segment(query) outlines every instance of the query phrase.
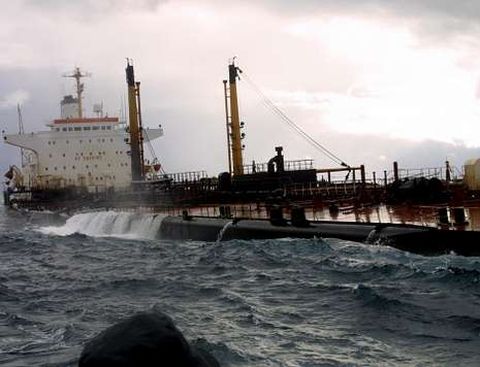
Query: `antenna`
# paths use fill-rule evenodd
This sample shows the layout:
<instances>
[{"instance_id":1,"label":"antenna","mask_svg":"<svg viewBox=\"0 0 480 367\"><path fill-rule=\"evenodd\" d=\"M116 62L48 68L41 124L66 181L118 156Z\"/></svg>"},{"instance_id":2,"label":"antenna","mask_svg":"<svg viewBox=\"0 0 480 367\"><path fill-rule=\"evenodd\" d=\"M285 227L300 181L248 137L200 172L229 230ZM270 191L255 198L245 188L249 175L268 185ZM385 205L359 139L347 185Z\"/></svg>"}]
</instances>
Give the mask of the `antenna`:
<instances>
[{"instance_id":1,"label":"antenna","mask_svg":"<svg viewBox=\"0 0 480 367\"><path fill-rule=\"evenodd\" d=\"M97 118L98 117L102 117L103 113L103 101L100 103L98 103L94 104L93 109L93 111Z\"/></svg>"},{"instance_id":2,"label":"antenna","mask_svg":"<svg viewBox=\"0 0 480 367\"><path fill-rule=\"evenodd\" d=\"M18 127L19 135L23 135L24 133L24 129L22 113L20 104L17 104L18 122ZM21 167L23 167L25 162L25 152L23 148L22 147L20 151L21 155Z\"/></svg>"},{"instance_id":3,"label":"antenna","mask_svg":"<svg viewBox=\"0 0 480 367\"><path fill-rule=\"evenodd\" d=\"M19 135L23 135L24 133L23 117L22 116L21 108L20 104L17 104L18 121L18 125Z\"/></svg>"},{"instance_id":4,"label":"antenna","mask_svg":"<svg viewBox=\"0 0 480 367\"><path fill-rule=\"evenodd\" d=\"M81 118L83 117L82 108L82 94L84 90L84 85L85 84L81 83L81 78L87 77L91 77L91 73L87 72L83 73L80 69L79 67L75 67L73 71L74 72L63 74L63 78L64 77L74 78L76 82L77 101L78 105L78 117Z\"/></svg>"}]
</instances>

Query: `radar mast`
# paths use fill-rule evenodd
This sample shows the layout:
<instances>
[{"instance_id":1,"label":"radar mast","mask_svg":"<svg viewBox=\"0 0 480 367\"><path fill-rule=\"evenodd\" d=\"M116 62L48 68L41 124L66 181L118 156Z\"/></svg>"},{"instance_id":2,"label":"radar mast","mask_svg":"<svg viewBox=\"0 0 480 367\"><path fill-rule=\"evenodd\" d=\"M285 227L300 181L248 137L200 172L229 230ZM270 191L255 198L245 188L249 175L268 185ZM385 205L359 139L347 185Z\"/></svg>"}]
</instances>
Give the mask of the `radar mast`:
<instances>
[{"instance_id":1,"label":"radar mast","mask_svg":"<svg viewBox=\"0 0 480 367\"><path fill-rule=\"evenodd\" d=\"M74 78L76 82L77 101L78 105L78 116L79 118L83 118L82 106L82 94L84 90L84 85L85 84L81 83L81 78L87 77L91 77L91 73L85 72L85 73L81 71L79 67L74 67L76 68L72 71L74 72L64 74L63 77Z\"/></svg>"}]
</instances>

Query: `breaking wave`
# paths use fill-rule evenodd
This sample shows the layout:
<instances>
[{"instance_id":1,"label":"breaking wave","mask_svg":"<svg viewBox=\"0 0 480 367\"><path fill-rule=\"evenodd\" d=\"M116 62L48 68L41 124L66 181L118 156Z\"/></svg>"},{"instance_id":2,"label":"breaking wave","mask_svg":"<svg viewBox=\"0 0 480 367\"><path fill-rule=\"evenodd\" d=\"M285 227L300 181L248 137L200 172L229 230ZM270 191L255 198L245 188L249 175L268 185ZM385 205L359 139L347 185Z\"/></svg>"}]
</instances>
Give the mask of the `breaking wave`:
<instances>
[{"instance_id":1,"label":"breaking wave","mask_svg":"<svg viewBox=\"0 0 480 367\"><path fill-rule=\"evenodd\" d=\"M46 226L38 229L41 233L62 236L68 236L76 234L81 234L94 237L119 237L124 238L155 239L158 235L159 229L164 215L131 213L110 211L102 211L100 212L93 212L77 214L69 218L63 226Z\"/></svg>"}]
</instances>

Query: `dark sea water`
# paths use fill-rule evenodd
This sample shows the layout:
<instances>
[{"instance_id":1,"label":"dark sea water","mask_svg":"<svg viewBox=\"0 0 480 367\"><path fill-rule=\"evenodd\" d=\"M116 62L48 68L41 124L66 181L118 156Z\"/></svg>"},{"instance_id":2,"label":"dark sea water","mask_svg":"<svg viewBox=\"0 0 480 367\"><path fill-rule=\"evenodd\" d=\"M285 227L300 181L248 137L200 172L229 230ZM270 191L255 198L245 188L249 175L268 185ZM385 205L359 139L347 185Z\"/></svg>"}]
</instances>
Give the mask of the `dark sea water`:
<instances>
[{"instance_id":1,"label":"dark sea water","mask_svg":"<svg viewBox=\"0 0 480 367\"><path fill-rule=\"evenodd\" d=\"M480 258L465 258L456 256L424 257L385 247L370 246L336 239L236 241L220 242L176 242L153 239L162 218L113 213L95 213L76 215L61 228L48 228L21 215L0 206L0 366L75 366L85 342L110 325L139 311L157 309L170 315L188 339L208 350L225 366L480 366Z\"/></svg>"}]
</instances>

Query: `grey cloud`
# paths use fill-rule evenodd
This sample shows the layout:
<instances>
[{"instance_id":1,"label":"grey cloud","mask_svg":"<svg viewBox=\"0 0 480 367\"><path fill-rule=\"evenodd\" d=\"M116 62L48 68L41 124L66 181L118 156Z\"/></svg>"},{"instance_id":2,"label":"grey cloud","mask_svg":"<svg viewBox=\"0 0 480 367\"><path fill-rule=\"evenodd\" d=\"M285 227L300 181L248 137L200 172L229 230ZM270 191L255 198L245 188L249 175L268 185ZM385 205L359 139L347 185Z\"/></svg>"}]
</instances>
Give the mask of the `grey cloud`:
<instances>
[{"instance_id":1,"label":"grey cloud","mask_svg":"<svg viewBox=\"0 0 480 367\"><path fill-rule=\"evenodd\" d=\"M439 17L452 20L449 24L455 24L456 19L458 23L456 27L460 27L463 21L475 21L480 19L480 2L476 0L464 0L460 1L444 0L294 0L248 0L255 7L263 7L273 11L277 11L285 14L300 15L310 15L314 12L318 14L332 12L339 12L344 13L353 12L367 17L376 12L387 12L397 15L415 18L420 17ZM84 14L90 14L120 11L156 11L161 4L168 2L167 0L70 0L24 0L24 4L38 10L59 11L72 11ZM183 2L195 4L209 3L219 7L234 7L243 3L234 4L221 0L183 0Z\"/></svg>"},{"instance_id":2,"label":"grey cloud","mask_svg":"<svg viewBox=\"0 0 480 367\"><path fill-rule=\"evenodd\" d=\"M415 17L422 16L438 16L471 20L480 19L480 2L473 0L454 1L448 0L399 0L395 1L389 0L300 0L294 1L286 0L282 1L274 0L265 0L259 2L255 1L255 4L261 4L277 10L301 14L308 14L312 12L333 11L350 12L348 11L359 12L368 17L370 11L388 11L400 15Z\"/></svg>"},{"instance_id":3,"label":"grey cloud","mask_svg":"<svg viewBox=\"0 0 480 367\"><path fill-rule=\"evenodd\" d=\"M169 0L104 0L100 1L94 0L71 0L67 1L63 0L25 0L25 5L30 8L38 12L67 14L67 15L82 19L96 19L101 16L118 12L131 12L140 11L153 12L157 10L160 5L167 2Z\"/></svg>"},{"instance_id":4,"label":"grey cloud","mask_svg":"<svg viewBox=\"0 0 480 367\"><path fill-rule=\"evenodd\" d=\"M259 4L270 11L276 12L285 16L318 16L336 14L361 16L365 18L383 16L391 16L408 22L409 27L413 28L423 37L439 41L445 38L460 36L467 30L480 33L480 2L476 0L453 1L449 0L299 0L295 1L285 0L281 1L275 0L265 0L263 1L252 1L255 5Z\"/></svg>"},{"instance_id":5,"label":"grey cloud","mask_svg":"<svg viewBox=\"0 0 480 367\"><path fill-rule=\"evenodd\" d=\"M463 36L466 30L474 31L480 33L480 1L472 0L453 1L449 0L294 0L250 0L236 3L220 0L177 0L175 1L197 5L210 5L215 8L234 9L249 4L253 11L261 9L288 17L328 16L335 14L360 16L364 18L390 16L408 22L408 26L415 30L423 37L437 41L454 36ZM25 5L32 10L48 16L55 14L81 21L101 21L102 17L119 13L154 12L170 0L73 0L69 1L61 0L23 0Z\"/></svg>"}]
</instances>

